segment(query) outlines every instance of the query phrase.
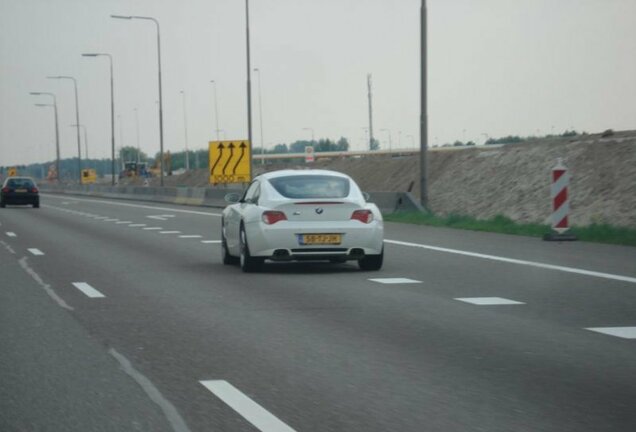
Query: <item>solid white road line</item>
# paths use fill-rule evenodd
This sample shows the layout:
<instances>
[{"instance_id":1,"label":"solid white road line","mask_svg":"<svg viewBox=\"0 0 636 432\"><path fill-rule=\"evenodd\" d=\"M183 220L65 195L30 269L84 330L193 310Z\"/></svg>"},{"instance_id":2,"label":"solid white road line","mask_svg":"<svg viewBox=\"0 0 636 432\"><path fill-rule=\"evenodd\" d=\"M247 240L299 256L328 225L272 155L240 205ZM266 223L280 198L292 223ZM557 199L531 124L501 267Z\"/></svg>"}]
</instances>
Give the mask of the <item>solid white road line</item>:
<instances>
[{"instance_id":1,"label":"solid white road line","mask_svg":"<svg viewBox=\"0 0 636 432\"><path fill-rule=\"evenodd\" d=\"M83 282L75 282L71 284L73 285L87 296L91 298L104 298L105 296L87 283Z\"/></svg>"},{"instance_id":2,"label":"solid white road line","mask_svg":"<svg viewBox=\"0 0 636 432\"><path fill-rule=\"evenodd\" d=\"M375 278L373 279L369 279L369 281L385 284L405 284L422 283L421 281L405 278Z\"/></svg>"},{"instance_id":3,"label":"solid white road line","mask_svg":"<svg viewBox=\"0 0 636 432\"><path fill-rule=\"evenodd\" d=\"M30 251L29 252L36 256L40 256L45 254L37 248L30 248L26 250Z\"/></svg>"},{"instance_id":4,"label":"solid white road line","mask_svg":"<svg viewBox=\"0 0 636 432\"><path fill-rule=\"evenodd\" d=\"M531 261L510 258L484 254L460 250L446 248L408 242L385 239L385 243L418 248L473 257L478 258L514 264L524 265L539 268L559 271L601 278L621 281L625 282L636 283L636 277L632 277L588 270L564 266L554 265Z\"/></svg>"},{"instance_id":5,"label":"solid white road line","mask_svg":"<svg viewBox=\"0 0 636 432\"><path fill-rule=\"evenodd\" d=\"M161 230L164 228L160 227L145 227L147 228L143 228L143 230Z\"/></svg>"},{"instance_id":6,"label":"solid white road line","mask_svg":"<svg viewBox=\"0 0 636 432\"><path fill-rule=\"evenodd\" d=\"M599 327L595 328L585 328L588 330L600 333L618 337L628 339L636 339L636 327Z\"/></svg>"},{"instance_id":7,"label":"solid white road line","mask_svg":"<svg viewBox=\"0 0 636 432\"><path fill-rule=\"evenodd\" d=\"M222 380L208 380L199 382L220 399L242 416L259 430L263 432L295 432L295 431L233 386L229 382Z\"/></svg>"},{"instance_id":8,"label":"solid white road line","mask_svg":"<svg viewBox=\"0 0 636 432\"><path fill-rule=\"evenodd\" d=\"M160 234L179 234L182 232L180 231L160 231Z\"/></svg>"},{"instance_id":9,"label":"solid white road line","mask_svg":"<svg viewBox=\"0 0 636 432\"><path fill-rule=\"evenodd\" d=\"M202 240L201 243L208 244L220 244L221 242L221 240Z\"/></svg>"},{"instance_id":10,"label":"solid white road line","mask_svg":"<svg viewBox=\"0 0 636 432\"><path fill-rule=\"evenodd\" d=\"M52 194L46 194L46 198L66 199L73 200L81 202L90 202L111 205L128 207L148 209L157 210L167 211L177 213L183 213L217 217L221 217L223 215L220 213L213 213L198 211L179 209L153 206L133 204L117 202L102 200L71 198L67 197L63 198L56 196Z\"/></svg>"},{"instance_id":11,"label":"solid white road line","mask_svg":"<svg viewBox=\"0 0 636 432\"><path fill-rule=\"evenodd\" d=\"M6 232L6 235L9 237L17 237L17 235L13 232Z\"/></svg>"},{"instance_id":12,"label":"solid white road line","mask_svg":"<svg viewBox=\"0 0 636 432\"><path fill-rule=\"evenodd\" d=\"M525 303L499 297L476 297L472 298L454 298L456 300L476 305L514 305L525 304Z\"/></svg>"},{"instance_id":13,"label":"solid white road line","mask_svg":"<svg viewBox=\"0 0 636 432\"><path fill-rule=\"evenodd\" d=\"M202 235L180 235L179 238L202 238Z\"/></svg>"}]
</instances>

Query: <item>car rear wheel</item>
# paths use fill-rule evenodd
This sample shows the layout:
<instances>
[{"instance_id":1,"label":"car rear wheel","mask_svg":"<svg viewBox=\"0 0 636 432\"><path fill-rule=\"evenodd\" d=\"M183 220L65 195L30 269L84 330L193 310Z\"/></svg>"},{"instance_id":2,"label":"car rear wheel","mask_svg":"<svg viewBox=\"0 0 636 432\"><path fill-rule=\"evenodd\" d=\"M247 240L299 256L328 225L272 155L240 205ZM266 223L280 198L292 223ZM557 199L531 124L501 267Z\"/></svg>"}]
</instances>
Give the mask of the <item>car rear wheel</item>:
<instances>
[{"instance_id":1,"label":"car rear wheel","mask_svg":"<svg viewBox=\"0 0 636 432\"><path fill-rule=\"evenodd\" d=\"M0 202L0 208L4 208L6 207L6 203L2 202Z\"/></svg>"},{"instance_id":2,"label":"car rear wheel","mask_svg":"<svg viewBox=\"0 0 636 432\"><path fill-rule=\"evenodd\" d=\"M258 271L261 267L265 259L260 258L252 257L250 253L249 248L247 241L245 230L243 226L241 226L240 233L240 265L242 270L247 273L252 272Z\"/></svg>"},{"instance_id":3,"label":"car rear wheel","mask_svg":"<svg viewBox=\"0 0 636 432\"><path fill-rule=\"evenodd\" d=\"M370 271L377 271L381 269L383 262L384 250L382 249L381 253L377 255L366 255L365 257L358 261L359 266L361 270Z\"/></svg>"},{"instance_id":4,"label":"car rear wheel","mask_svg":"<svg viewBox=\"0 0 636 432\"><path fill-rule=\"evenodd\" d=\"M36 202L33 204L33 208L39 208L40 206L39 202L40 201Z\"/></svg>"}]
</instances>

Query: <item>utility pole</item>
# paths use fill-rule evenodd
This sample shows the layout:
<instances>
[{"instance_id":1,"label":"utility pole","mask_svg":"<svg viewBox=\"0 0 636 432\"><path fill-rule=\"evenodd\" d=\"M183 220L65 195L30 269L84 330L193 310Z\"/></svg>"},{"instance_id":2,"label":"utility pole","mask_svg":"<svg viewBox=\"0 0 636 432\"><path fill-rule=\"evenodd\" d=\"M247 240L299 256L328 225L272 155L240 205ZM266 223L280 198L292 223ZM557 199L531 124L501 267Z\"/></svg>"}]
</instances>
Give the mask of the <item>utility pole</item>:
<instances>
[{"instance_id":1,"label":"utility pole","mask_svg":"<svg viewBox=\"0 0 636 432\"><path fill-rule=\"evenodd\" d=\"M252 116L251 93L251 77L250 54L250 41L249 18L249 0L245 0L246 24L246 46L247 68L247 100L248 134L248 138L250 145L253 149L252 136ZM250 177L254 176L253 175L253 152L250 152L251 156L250 161Z\"/></svg>"},{"instance_id":2,"label":"utility pole","mask_svg":"<svg viewBox=\"0 0 636 432\"><path fill-rule=\"evenodd\" d=\"M428 210L427 170L428 125L427 112L427 21L426 0L422 0L421 5L421 45L420 49L421 61L421 103L420 126L420 199L421 205Z\"/></svg>"},{"instance_id":3,"label":"utility pole","mask_svg":"<svg viewBox=\"0 0 636 432\"><path fill-rule=\"evenodd\" d=\"M367 74L368 96L369 118L369 150L371 151L373 148L374 137L373 133L372 110L372 78L371 74Z\"/></svg>"}]
</instances>

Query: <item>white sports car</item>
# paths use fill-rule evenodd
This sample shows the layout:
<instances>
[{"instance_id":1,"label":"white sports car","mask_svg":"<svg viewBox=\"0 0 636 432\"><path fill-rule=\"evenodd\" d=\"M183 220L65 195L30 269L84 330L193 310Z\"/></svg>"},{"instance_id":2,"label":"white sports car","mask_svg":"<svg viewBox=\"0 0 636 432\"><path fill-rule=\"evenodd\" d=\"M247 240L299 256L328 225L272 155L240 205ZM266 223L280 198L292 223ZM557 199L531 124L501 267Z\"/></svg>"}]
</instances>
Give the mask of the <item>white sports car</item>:
<instances>
[{"instance_id":1,"label":"white sports car","mask_svg":"<svg viewBox=\"0 0 636 432\"><path fill-rule=\"evenodd\" d=\"M365 196L353 180L345 174L324 170L283 170L263 174L255 178L241 198L238 194L229 194L224 198L231 204L222 212L222 225L221 242L223 262L227 264L239 263L243 271L250 272L258 270L266 259L276 261L321 260L335 262L356 260L362 270L379 270L383 263L383 222L381 213L375 204L368 203Z\"/></svg>"}]
</instances>

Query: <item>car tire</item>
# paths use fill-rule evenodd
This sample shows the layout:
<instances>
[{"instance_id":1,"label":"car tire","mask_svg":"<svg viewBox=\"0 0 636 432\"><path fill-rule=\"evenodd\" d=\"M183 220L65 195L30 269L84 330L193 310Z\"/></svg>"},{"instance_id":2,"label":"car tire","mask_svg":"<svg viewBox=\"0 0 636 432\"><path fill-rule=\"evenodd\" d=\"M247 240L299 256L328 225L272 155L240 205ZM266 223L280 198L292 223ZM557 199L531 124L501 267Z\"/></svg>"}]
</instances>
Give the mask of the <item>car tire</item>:
<instances>
[{"instance_id":1,"label":"car tire","mask_svg":"<svg viewBox=\"0 0 636 432\"><path fill-rule=\"evenodd\" d=\"M222 260L223 264L228 265L233 265L239 263L239 258L236 257L231 255L227 247L227 242L224 233L223 229L222 228L221 237L221 246Z\"/></svg>"},{"instance_id":2,"label":"car tire","mask_svg":"<svg viewBox=\"0 0 636 432\"><path fill-rule=\"evenodd\" d=\"M261 267L264 260L260 258L252 257L250 253L245 230L243 226L241 226L240 231L240 253L241 253L239 261L242 271L248 273L258 271Z\"/></svg>"},{"instance_id":3,"label":"car tire","mask_svg":"<svg viewBox=\"0 0 636 432\"><path fill-rule=\"evenodd\" d=\"M380 270L383 264L384 250L382 249L381 253L377 255L367 255L363 258L358 261L359 266L361 270L368 271L376 271Z\"/></svg>"},{"instance_id":4,"label":"car tire","mask_svg":"<svg viewBox=\"0 0 636 432\"><path fill-rule=\"evenodd\" d=\"M6 203L2 202L0 202L0 208L4 208L6 207Z\"/></svg>"},{"instance_id":5,"label":"car tire","mask_svg":"<svg viewBox=\"0 0 636 432\"><path fill-rule=\"evenodd\" d=\"M33 204L33 208L39 208L40 206L39 202L40 201L36 202Z\"/></svg>"}]
</instances>

